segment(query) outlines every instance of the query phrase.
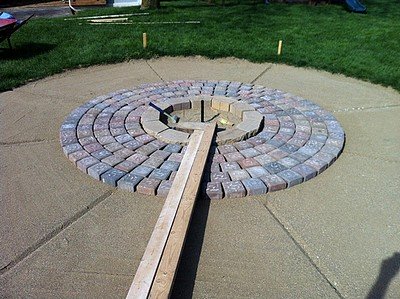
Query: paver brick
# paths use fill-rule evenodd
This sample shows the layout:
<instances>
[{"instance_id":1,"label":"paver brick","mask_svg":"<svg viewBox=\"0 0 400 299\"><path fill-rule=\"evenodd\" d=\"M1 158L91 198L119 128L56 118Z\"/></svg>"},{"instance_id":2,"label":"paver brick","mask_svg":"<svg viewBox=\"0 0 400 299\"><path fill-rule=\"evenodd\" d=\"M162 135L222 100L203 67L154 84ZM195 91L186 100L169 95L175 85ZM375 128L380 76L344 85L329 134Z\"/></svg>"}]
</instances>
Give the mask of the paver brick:
<instances>
[{"instance_id":1,"label":"paver brick","mask_svg":"<svg viewBox=\"0 0 400 299\"><path fill-rule=\"evenodd\" d=\"M303 181L306 181L316 176L317 175L317 171L312 167L308 165L304 164L300 164L293 167L292 170L298 173L303 177Z\"/></svg>"},{"instance_id":2,"label":"paver brick","mask_svg":"<svg viewBox=\"0 0 400 299\"><path fill-rule=\"evenodd\" d=\"M152 172L149 176L149 178L152 178L160 180L167 180L172 172L173 171L165 169L157 168L152 171Z\"/></svg>"},{"instance_id":3,"label":"paver brick","mask_svg":"<svg viewBox=\"0 0 400 299\"><path fill-rule=\"evenodd\" d=\"M118 186L117 185L118 180L123 177L126 173L126 172L116 169L112 168L100 175L101 181L110 185L114 187Z\"/></svg>"},{"instance_id":4,"label":"paver brick","mask_svg":"<svg viewBox=\"0 0 400 299\"><path fill-rule=\"evenodd\" d=\"M245 159L243 158L245 157L238 152L232 152L234 153L229 153L224 155L225 159L229 162L233 162L241 160Z\"/></svg>"},{"instance_id":5,"label":"paver brick","mask_svg":"<svg viewBox=\"0 0 400 299\"><path fill-rule=\"evenodd\" d=\"M240 118L244 117L243 116L243 112L248 111L255 111L255 108L248 104L244 102L235 102L230 105L230 112L236 116Z\"/></svg>"},{"instance_id":6,"label":"paver brick","mask_svg":"<svg viewBox=\"0 0 400 299\"><path fill-rule=\"evenodd\" d=\"M115 143L112 143L104 145L104 148L109 151L111 152L115 152L119 150L124 148L124 146L117 142L113 142Z\"/></svg>"},{"instance_id":7,"label":"paver brick","mask_svg":"<svg viewBox=\"0 0 400 299\"><path fill-rule=\"evenodd\" d=\"M287 186L290 187L294 186L298 184L302 183L303 179L302 175L292 170L288 169L278 173L277 175L284 179L287 183Z\"/></svg>"},{"instance_id":8,"label":"paver brick","mask_svg":"<svg viewBox=\"0 0 400 299\"><path fill-rule=\"evenodd\" d=\"M131 171L131 173L139 176L146 177L154 170L154 168L147 166L143 165L139 165Z\"/></svg>"},{"instance_id":9,"label":"paver brick","mask_svg":"<svg viewBox=\"0 0 400 299\"><path fill-rule=\"evenodd\" d=\"M171 172L173 171L177 171L179 168L180 164L179 162L167 160L168 161L166 161L159 167L162 169L170 170Z\"/></svg>"},{"instance_id":10,"label":"paver brick","mask_svg":"<svg viewBox=\"0 0 400 299\"><path fill-rule=\"evenodd\" d=\"M169 181L162 181L158 187L157 190L157 196L159 196L165 198L167 197L170 190L172 186L173 182L174 181L167 180Z\"/></svg>"},{"instance_id":11,"label":"paver brick","mask_svg":"<svg viewBox=\"0 0 400 299\"><path fill-rule=\"evenodd\" d=\"M155 145L150 144L146 144L135 150L137 154L138 153L139 153L145 156L149 156L150 155L158 149Z\"/></svg>"},{"instance_id":12,"label":"paver brick","mask_svg":"<svg viewBox=\"0 0 400 299\"><path fill-rule=\"evenodd\" d=\"M127 148L123 148L119 150L118 150L113 153L115 156L120 157L124 159L134 154L135 152Z\"/></svg>"},{"instance_id":13,"label":"paver brick","mask_svg":"<svg viewBox=\"0 0 400 299\"><path fill-rule=\"evenodd\" d=\"M125 160L115 166L114 168L115 168L122 171L129 172L135 168L135 167L139 165L131 161Z\"/></svg>"},{"instance_id":14,"label":"paver brick","mask_svg":"<svg viewBox=\"0 0 400 299\"><path fill-rule=\"evenodd\" d=\"M162 163L163 165L164 159L155 157L154 157L149 157L149 159L148 159L141 164L144 166L149 166L147 167L158 168Z\"/></svg>"},{"instance_id":15,"label":"paver brick","mask_svg":"<svg viewBox=\"0 0 400 299\"><path fill-rule=\"evenodd\" d=\"M247 195L259 195L264 194L267 192L267 188L261 180L257 178L248 178L241 181L246 189L247 193Z\"/></svg>"},{"instance_id":16,"label":"paver brick","mask_svg":"<svg viewBox=\"0 0 400 299\"><path fill-rule=\"evenodd\" d=\"M124 143L134 140L132 136L128 134L123 134L115 137L116 141L120 143Z\"/></svg>"},{"instance_id":17,"label":"paver brick","mask_svg":"<svg viewBox=\"0 0 400 299\"><path fill-rule=\"evenodd\" d=\"M82 171L85 172L87 172L87 170L89 167L94 165L100 162L99 160L93 157L89 156L89 157L84 158L77 161L76 164L77 168Z\"/></svg>"},{"instance_id":18,"label":"paver brick","mask_svg":"<svg viewBox=\"0 0 400 299\"><path fill-rule=\"evenodd\" d=\"M235 148L233 145L220 145L222 146L218 146L218 149L219 153L223 155L229 153L237 152L236 146Z\"/></svg>"},{"instance_id":19,"label":"paver brick","mask_svg":"<svg viewBox=\"0 0 400 299\"><path fill-rule=\"evenodd\" d=\"M318 173L318 174L322 173L328 166L328 163L324 161L317 159L313 157L309 158L311 159L306 160L303 164L313 167Z\"/></svg>"},{"instance_id":20,"label":"paver brick","mask_svg":"<svg viewBox=\"0 0 400 299\"><path fill-rule=\"evenodd\" d=\"M107 164L111 166L114 166L122 162L123 160L124 162L124 159L120 157L113 155L106 157L101 160L102 162Z\"/></svg>"},{"instance_id":21,"label":"paver brick","mask_svg":"<svg viewBox=\"0 0 400 299\"><path fill-rule=\"evenodd\" d=\"M241 170L243 169L239 170L232 170L228 172L230 177L232 181L237 181L245 179L250 178L250 177L249 173L245 170Z\"/></svg>"},{"instance_id":22,"label":"paver brick","mask_svg":"<svg viewBox=\"0 0 400 299\"><path fill-rule=\"evenodd\" d=\"M128 158L127 157L127 161L130 161L134 163L139 165L140 164L144 162L144 161L148 159L148 156L138 153L136 153L134 154Z\"/></svg>"},{"instance_id":23,"label":"paver brick","mask_svg":"<svg viewBox=\"0 0 400 299\"><path fill-rule=\"evenodd\" d=\"M137 186L137 192L147 195L156 195L156 191L158 187L161 182L160 180L148 178L144 178Z\"/></svg>"},{"instance_id":24,"label":"paver brick","mask_svg":"<svg viewBox=\"0 0 400 299\"><path fill-rule=\"evenodd\" d=\"M262 176L269 175L269 173L264 167L260 166L254 166L252 167L246 168L246 170L250 175L253 178L257 178Z\"/></svg>"},{"instance_id":25,"label":"paver brick","mask_svg":"<svg viewBox=\"0 0 400 299\"><path fill-rule=\"evenodd\" d=\"M227 173L221 172L213 172L215 173L211 173L211 182L226 182L230 181L230 179Z\"/></svg>"},{"instance_id":26,"label":"paver brick","mask_svg":"<svg viewBox=\"0 0 400 299\"><path fill-rule=\"evenodd\" d=\"M220 165L222 172L227 172L233 170L239 170L241 169L238 163L236 162L222 162L224 163L220 163Z\"/></svg>"},{"instance_id":27,"label":"paver brick","mask_svg":"<svg viewBox=\"0 0 400 299\"><path fill-rule=\"evenodd\" d=\"M177 153L181 150L182 146L178 144L167 144L163 150L171 153Z\"/></svg>"},{"instance_id":28,"label":"paver brick","mask_svg":"<svg viewBox=\"0 0 400 299\"><path fill-rule=\"evenodd\" d=\"M66 156L67 156L72 153L83 149L81 145L78 143L72 143L74 144L70 144L63 146L63 151Z\"/></svg>"},{"instance_id":29,"label":"paver brick","mask_svg":"<svg viewBox=\"0 0 400 299\"><path fill-rule=\"evenodd\" d=\"M157 158L165 160L171 155L171 153L167 151L162 150L158 150L156 151L150 155L150 157L155 158Z\"/></svg>"},{"instance_id":30,"label":"paver brick","mask_svg":"<svg viewBox=\"0 0 400 299\"><path fill-rule=\"evenodd\" d=\"M157 134L156 137L163 141L168 143L172 143L187 144L190 136L188 133L186 133L170 129L166 129L168 130L162 131L163 132Z\"/></svg>"},{"instance_id":31,"label":"paver brick","mask_svg":"<svg viewBox=\"0 0 400 299\"><path fill-rule=\"evenodd\" d=\"M89 153L83 150L78 150L80 151L76 151L68 155L69 160L75 163L80 160L84 158L89 156Z\"/></svg>"},{"instance_id":32,"label":"paver brick","mask_svg":"<svg viewBox=\"0 0 400 299\"><path fill-rule=\"evenodd\" d=\"M155 138L147 134L145 134L135 137L136 140L144 144L146 144L154 140Z\"/></svg>"},{"instance_id":33,"label":"paver brick","mask_svg":"<svg viewBox=\"0 0 400 299\"><path fill-rule=\"evenodd\" d=\"M206 194L209 199L222 199L224 194L223 195L223 191L221 183L217 182L208 182L207 185L206 190Z\"/></svg>"},{"instance_id":34,"label":"paver brick","mask_svg":"<svg viewBox=\"0 0 400 299\"><path fill-rule=\"evenodd\" d=\"M87 169L87 173L92 177L97 180L100 180L100 175L111 169L111 168L112 167L107 164L101 162L96 164L95 164Z\"/></svg>"},{"instance_id":35,"label":"paver brick","mask_svg":"<svg viewBox=\"0 0 400 299\"><path fill-rule=\"evenodd\" d=\"M267 154L263 154L255 157L254 158L260 165L264 166L269 163L274 162L277 160L271 156Z\"/></svg>"},{"instance_id":36,"label":"paver brick","mask_svg":"<svg viewBox=\"0 0 400 299\"><path fill-rule=\"evenodd\" d=\"M222 184L224 192L226 198L238 198L243 197L246 195L246 191L241 181L232 181L228 182L223 182Z\"/></svg>"},{"instance_id":37,"label":"paver brick","mask_svg":"<svg viewBox=\"0 0 400 299\"><path fill-rule=\"evenodd\" d=\"M284 189L288 186L287 185L286 181L277 175L273 174L269 175L268 175L260 177L260 178L265 184L268 188L268 192L272 192Z\"/></svg>"},{"instance_id":38,"label":"paver brick","mask_svg":"<svg viewBox=\"0 0 400 299\"><path fill-rule=\"evenodd\" d=\"M247 158L251 158L257 156L261 154L260 152L253 148L250 148L242 150L240 152L243 156Z\"/></svg>"},{"instance_id":39,"label":"paver brick","mask_svg":"<svg viewBox=\"0 0 400 299\"><path fill-rule=\"evenodd\" d=\"M104 145L116 142L115 138L112 136L104 136L97 138L98 142L103 145Z\"/></svg>"},{"instance_id":40,"label":"paver brick","mask_svg":"<svg viewBox=\"0 0 400 299\"><path fill-rule=\"evenodd\" d=\"M144 144L136 140L131 140L131 141L124 143L123 146L133 151L137 149L143 145Z\"/></svg>"},{"instance_id":41,"label":"paver brick","mask_svg":"<svg viewBox=\"0 0 400 299\"><path fill-rule=\"evenodd\" d=\"M136 190L137 185L143 180L143 177L130 173L128 174L127 174L120 179L117 184L119 188L132 192L135 192Z\"/></svg>"},{"instance_id":42,"label":"paver brick","mask_svg":"<svg viewBox=\"0 0 400 299\"><path fill-rule=\"evenodd\" d=\"M252 158L248 158L240 160L239 159L238 164L243 168L247 168L256 166L260 166L260 165L256 159Z\"/></svg>"},{"instance_id":43,"label":"paver brick","mask_svg":"<svg viewBox=\"0 0 400 299\"><path fill-rule=\"evenodd\" d=\"M279 163L283 165L288 168L291 168L301 163L297 160L293 158L289 157L286 157L284 158L280 160L279 159Z\"/></svg>"},{"instance_id":44,"label":"paver brick","mask_svg":"<svg viewBox=\"0 0 400 299\"><path fill-rule=\"evenodd\" d=\"M168 157L168 161L173 161L181 163L180 162L182 161L183 157L183 153L173 153Z\"/></svg>"},{"instance_id":45,"label":"paver brick","mask_svg":"<svg viewBox=\"0 0 400 299\"><path fill-rule=\"evenodd\" d=\"M249 149L253 148L253 145L252 144L247 142L248 141L239 141L241 142L236 142L233 144L235 148L239 151L246 150L244 149Z\"/></svg>"},{"instance_id":46,"label":"paver brick","mask_svg":"<svg viewBox=\"0 0 400 299\"><path fill-rule=\"evenodd\" d=\"M272 162L265 165L264 166L269 173L274 174L278 173L282 171L287 170L287 167L286 167L278 162Z\"/></svg>"}]
</instances>

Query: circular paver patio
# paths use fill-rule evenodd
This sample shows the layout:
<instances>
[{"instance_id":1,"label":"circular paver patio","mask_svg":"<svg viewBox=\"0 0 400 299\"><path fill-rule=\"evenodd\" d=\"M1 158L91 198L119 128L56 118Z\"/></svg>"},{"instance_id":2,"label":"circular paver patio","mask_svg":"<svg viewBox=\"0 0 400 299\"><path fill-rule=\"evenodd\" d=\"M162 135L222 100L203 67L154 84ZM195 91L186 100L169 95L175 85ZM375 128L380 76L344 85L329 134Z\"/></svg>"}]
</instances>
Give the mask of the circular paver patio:
<instances>
[{"instance_id":1,"label":"circular paver patio","mask_svg":"<svg viewBox=\"0 0 400 299\"><path fill-rule=\"evenodd\" d=\"M60 137L64 153L78 168L94 178L119 188L150 195L167 196L186 149L185 140L173 144L174 134L179 133L161 122L152 127L143 123L157 121L158 113L154 119L148 119L155 110L147 104L151 102L167 107L176 104L175 110L196 108L194 102L203 97L212 103L215 99L216 108L238 115L243 122L226 135L233 136L225 139L211 148L208 165L203 178L203 192L211 199L239 197L262 194L287 188L308 180L322 172L336 160L342 151L345 140L345 133L333 115L311 101L277 90L255 85L224 81L171 81L173 82L147 84L97 97L76 109L69 115L61 126ZM261 115L261 125L255 130L253 121ZM140 119L145 115L147 120Z\"/></svg>"}]
</instances>

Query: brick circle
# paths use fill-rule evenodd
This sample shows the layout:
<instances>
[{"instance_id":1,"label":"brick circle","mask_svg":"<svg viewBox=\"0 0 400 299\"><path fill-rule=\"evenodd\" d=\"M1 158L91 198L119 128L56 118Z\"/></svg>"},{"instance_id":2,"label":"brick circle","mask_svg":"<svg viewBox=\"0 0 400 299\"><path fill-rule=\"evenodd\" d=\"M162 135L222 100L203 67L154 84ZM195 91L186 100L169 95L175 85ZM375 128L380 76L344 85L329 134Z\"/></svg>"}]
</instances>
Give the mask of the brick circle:
<instances>
[{"instance_id":1,"label":"brick circle","mask_svg":"<svg viewBox=\"0 0 400 299\"><path fill-rule=\"evenodd\" d=\"M345 141L345 133L336 118L330 113L311 101L274 89L270 89L256 85L225 81L181 81L147 84L97 97L74 110L65 120L60 129L60 139L65 155L82 171L97 179L116 187L134 192L165 197L168 193L187 146L162 141L148 134L144 131L140 122L142 114L149 109L148 102L163 102L197 96L222 96L251 105L259 113L264 117L259 133L252 137L230 144L212 146L209 156L209 162L203 177L202 191L211 199L242 197L249 195L257 195L288 188L311 179L329 167L341 154Z\"/></svg>"}]
</instances>

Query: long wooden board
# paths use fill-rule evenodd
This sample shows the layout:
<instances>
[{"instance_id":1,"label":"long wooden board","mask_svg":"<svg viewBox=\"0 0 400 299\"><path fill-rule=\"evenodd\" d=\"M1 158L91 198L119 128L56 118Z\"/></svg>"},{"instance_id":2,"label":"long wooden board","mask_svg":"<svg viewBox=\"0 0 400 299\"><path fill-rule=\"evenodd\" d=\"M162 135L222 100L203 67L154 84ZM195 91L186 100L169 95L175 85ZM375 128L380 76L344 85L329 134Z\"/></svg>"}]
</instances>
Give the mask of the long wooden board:
<instances>
[{"instance_id":1,"label":"long wooden board","mask_svg":"<svg viewBox=\"0 0 400 299\"><path fill-rule=\"evenodd\" d=\"M72 2L72 5L77 6L87 6L104 5L102 6L106 5L106 0L74 0L70 2Z\"/></svg>"},{"instance_id":2,"label":"long wooden board","mask_svg":"<svg viewBox=\"0 0 400 299\"><path fill-rule=\"evenodd\" d=\"M168 239L170 235L171 229L176 218L178 208L185 193L186 188L192 190L194 187L188 184L193 169L203 172L204 166L198 166L195 160L200 148L204 148L205 141L202 135L211 136L207 149L210 147L216 124L212 124L205 132L197 130L191 135L189 144L173 183L156 224L131 286L128 293L127 298L146 298L148 297L159 265Z\"/></svg>"},{"instance_id":3,"label":"long wooden board","mask_svg":"<svg viewBox=\"0 0 400 299\"><path fill-rule=\"evenodd\" d=\"M204 132L199 150L198 151L185 189L166 245L152 286L149 298L169 298L176 272L179 262L186 236L199 188L202 178L204 169L213 137L215 128L215 123L207 127Z\"/></svg>"}]
</instances>

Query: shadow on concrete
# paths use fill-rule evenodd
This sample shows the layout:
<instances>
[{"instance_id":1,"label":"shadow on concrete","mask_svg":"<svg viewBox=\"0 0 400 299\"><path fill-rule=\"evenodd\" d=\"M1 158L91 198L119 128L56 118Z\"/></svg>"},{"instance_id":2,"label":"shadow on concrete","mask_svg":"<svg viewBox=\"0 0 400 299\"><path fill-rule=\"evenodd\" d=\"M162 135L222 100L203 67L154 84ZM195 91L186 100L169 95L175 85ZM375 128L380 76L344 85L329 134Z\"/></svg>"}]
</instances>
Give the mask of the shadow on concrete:
<instances>
[{"instance_id":1,"label":"shadow on concrete","mask_svg":"<svg viewBox=\"0 0 400 299\"><path fill-rule=\"evenodd\" d=\"M36 56L50 51L54 49L57 46L53 44L41 43L31 43L13 44L11 37L12 50L8 49L7 40L0 44L0 60L7 60L28 59Z\"/></svg>"},{"instance_id":2,"label":"shadow on concrete","mask_svg":"<svg viewBox=\"0 0 400 299\"><path fill-rule=\"evenodd\" d=\"M171 298L192 298L200 256L204 239L205 230L210 206L210 200L206 199L202 196L197 201L194 210L188 232L186 241L183 250L175 281L173 287L171 294Z\"/></svg>"},{"instance_id":3,"label":"shadow on concrete","mask_svg":"<svg viewBox=\"0 0 400 299\"><path fill-rule=\"evenodd\" d=\"M382 261L379 275L376 280L374 284L366 298L367 299L377 299L384 298L390 283L399 271L400 267L400 252L395 252L392 256Z\"/></svg>"}]
</instances>

